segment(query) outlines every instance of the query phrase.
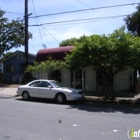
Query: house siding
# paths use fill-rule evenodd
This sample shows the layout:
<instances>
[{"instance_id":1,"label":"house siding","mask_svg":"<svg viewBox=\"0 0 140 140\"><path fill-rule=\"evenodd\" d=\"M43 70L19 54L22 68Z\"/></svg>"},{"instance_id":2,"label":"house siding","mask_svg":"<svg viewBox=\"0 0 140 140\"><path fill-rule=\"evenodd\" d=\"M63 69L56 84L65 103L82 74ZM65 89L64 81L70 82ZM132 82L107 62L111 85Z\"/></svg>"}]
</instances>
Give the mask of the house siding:
<instances>
[{"instance_id":1,"label":"house siding","mask_svg":"<svg viewBox=\"0 0 140 140\"><path fill-rule=\"evenodd\" d=\"M84 69L85 71L85 90L88 91L96 91L96 71L93 70L93 68L88 68L90 67Z\"/></svg>"},{"instance_id":2,"label":"house siding","mask_svg":"<svg viewBox=\"0 0 140 140\"><path fill-rule=\"evenodd\" d=\"M16 58L18 57L14 56L13 57L12 59L8 59L7 61L4 61L4 70L3 77L4 81L8 82L12 82L12 78L18 71L17 59ZM14 71L10 73L8 72L6 72L6 67L9 65L13 65L14 67Z\"/></svg>"},{"instance_id":3,"label":"house siding","mask_svg":"<svg viewBox=\"0 0 140 140\"><path fill-rule=\"evenodd\" d=\"M17 80L14 82L18 83L19 81L19 77L21 76L23 77L25 66L24 67L25 59L24 52L17 52L16 54L10 57L4 61L3 62L3 80L6 82L12 83L13 82L13 78L14 76L17 77ZM14 67L14 71L12 72L8 72L7 73L6 68L8 65L13 65ZM35 60L35 56L30 55L28 56L29 64L34 62ZM23 56L20 60L18 57L18 56L19 54Z\"/></svg>"},{"instance_id":4,"label":"house siding","mask_svg":"<svg viewBox=\"0 0 140 140\"><path fill-rule=\"evenodd\" d=\"M0 73L3 73L3 63L0 63Z\"/></svg>"},{"instance_id":5,"label":"house siding","mask_svg":"<svg viewBox=\"0 0 140 140\"><path fill-rule=\"evenodd\" d=\"M114 76L114 83L111 91L114 92L112 91L117 91L130 90L130 88L132 85L132 81L130 80L132 75L132 71L130 70L125 70L127 71L120 72ZM85 83L84 85L84 89L86 92L93 93L102 92L102 88L100 91L97 87L96 71L93 68L87 67L83 69L85 77L84 78ZM68 87L73 87L72 82L73 82L71 78L71 72L70 72L65 68L67 67L64 67L60 69L61 77L61 83ZM51 80L48 76L49 74L45 72L46 73L39 74L40 76L36 79L41 78L49 79Z\"/></svg>"},{"instance_id":6,"label":"house siding","mask_svg":"<svg viewBox=\"0 0 140 140\"><path fill-rule=\"evenodd\" d=\"M65 85L66 86L71 87L71 75L69 71L64 67L63 68L62 67L60 71L61 73L61 83Z\"/></svg>"},{"instance_id":7,"label":"house siding","mask_svg":"<svg viewBox=\"0 0 140 140\"><path fill-rule=\"evenodd\" d=\"M3 63L1 61L0 66L0 83L3 79Z\"/></svg>"},{"instance_id":8,"label":"house siding","mask_svg":"<svg viewBox=\"0 0 140 140\"><path fill-rule=\"evenodd\" d=\"M128 70L127 70L120 72L114 76L114 91L117 91L130 90L131 84L132 86L132 81L130 79L132 78L130 78L132 74L132 70L130 69Z\"/></svg>"}]
</instances>

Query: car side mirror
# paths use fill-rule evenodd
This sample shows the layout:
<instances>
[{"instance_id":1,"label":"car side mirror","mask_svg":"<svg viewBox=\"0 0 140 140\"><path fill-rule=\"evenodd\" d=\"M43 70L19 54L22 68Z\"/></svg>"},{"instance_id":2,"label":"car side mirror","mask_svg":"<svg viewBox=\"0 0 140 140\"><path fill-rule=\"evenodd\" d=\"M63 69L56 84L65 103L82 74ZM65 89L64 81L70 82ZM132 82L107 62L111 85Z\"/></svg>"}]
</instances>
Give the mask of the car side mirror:
<instances>
[{"instance_id":1,"label":"car side mirror","mask_svg":"<svg viewBox=\"0 0 140 140\"><path fill-rule=\"evenodd\" d=\"M50 85L47 87L51 89L53 87Z\"/></svg>"}]
</instances>

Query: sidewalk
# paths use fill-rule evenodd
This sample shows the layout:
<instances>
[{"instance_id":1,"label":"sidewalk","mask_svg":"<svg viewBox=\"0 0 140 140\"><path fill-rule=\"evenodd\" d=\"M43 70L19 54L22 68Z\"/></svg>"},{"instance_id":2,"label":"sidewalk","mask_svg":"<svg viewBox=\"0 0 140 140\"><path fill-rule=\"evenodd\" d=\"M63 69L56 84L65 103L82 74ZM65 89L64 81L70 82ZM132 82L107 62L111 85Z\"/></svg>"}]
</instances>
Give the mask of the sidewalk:
<instances>
[{"instance_id":1,"label":"sidewalk","mask_svg":"<svg viewBox=\"0 0 140 140\"><path fill-rule=\"evenodd\" d=\"M104 100L104 96L102 96L102 94L93 93L91 94L85 94L88 96L85 96L85 101L88 102L103 102L110 103L125 104L136 104L140 105L140 93L123 92L122 92L117 92L119 93L114 93L113 96L115 97L113 101L112 98L108 99L109 100ZM0 96L13 97L17 96L16 90L17 91L19 85L11 85L13 86L1 87L0 88Z\"/></svg>"},{"instance_id":2,"label":"sidewalk","mask_svg":"<svg viewBox=\"0 0 140 140\"><path fill-rule=\"evenodd\" d=\"M110 96L110 98L106 100L102 95L101 93L98 97L97 94L93 94L92 96L86 96L86 100L90 102L103 102L110 103L123 104L138 105L140 105L140 93L123 92L118 92L117 94L117 92L115 93L111 96L116 98L111 98Z\"/></svg>"},{"instance_id":3,"label":"sidewalk","mask_svg":"<svg viewBox=\"0 0 140 140\"><path fill-rule=\"evenodd\" d=\"M17 90L17 88L0 88L0 95L5 96L17 96L16 92Z\"/></svg>"}]
</instances>

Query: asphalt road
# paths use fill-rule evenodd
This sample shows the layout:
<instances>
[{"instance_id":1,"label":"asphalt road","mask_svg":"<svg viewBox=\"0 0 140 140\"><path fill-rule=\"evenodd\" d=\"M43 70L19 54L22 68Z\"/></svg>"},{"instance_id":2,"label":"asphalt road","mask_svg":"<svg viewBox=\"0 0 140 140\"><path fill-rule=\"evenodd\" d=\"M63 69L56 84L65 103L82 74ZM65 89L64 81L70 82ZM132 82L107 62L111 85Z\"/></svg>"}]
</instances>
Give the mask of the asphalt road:
<instances>
[{"instance_id":1,"label":"asphalt road","mask_svg":"<svg viewBox=\"0 0 140 140\"><path fill-rule=\"evenodd\" d=\"M127 135L128 130L132 129L139 130L140 128L140 108L135 106L125 105L108 104L98 103L85 103L81 102L81 103L74 102L63 105L56 104L55 102L47 100L38 100L34 99L30 101L23 101L21 97L12 97L4 96L0 95L0 140L127 140L129 139ZM131 138L134 139L140 139L140 138Z\"/></svg>"}]
</instances>

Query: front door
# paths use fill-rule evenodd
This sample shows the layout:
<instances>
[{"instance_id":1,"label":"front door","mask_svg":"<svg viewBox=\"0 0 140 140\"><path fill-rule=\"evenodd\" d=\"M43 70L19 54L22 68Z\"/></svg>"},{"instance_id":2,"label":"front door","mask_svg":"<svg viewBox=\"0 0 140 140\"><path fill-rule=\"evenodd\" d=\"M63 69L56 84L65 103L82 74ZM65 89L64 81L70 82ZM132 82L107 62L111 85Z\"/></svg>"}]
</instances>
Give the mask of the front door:
<instances>
[{"instance_id":1,"label":"front door","mask_svg":"<svg viewBox=\"0 0 140 140\"><path fill-rule=\"evenodd\" d=\"M73 71L72 76L72 87L79 89L85 89L85 73L83 69L78 69L80 70Z\"/></svg>"}]
</instances>

